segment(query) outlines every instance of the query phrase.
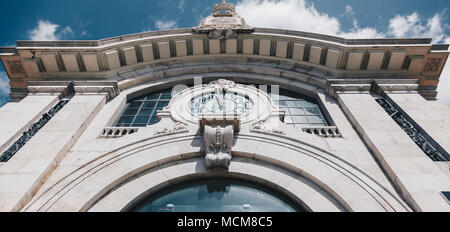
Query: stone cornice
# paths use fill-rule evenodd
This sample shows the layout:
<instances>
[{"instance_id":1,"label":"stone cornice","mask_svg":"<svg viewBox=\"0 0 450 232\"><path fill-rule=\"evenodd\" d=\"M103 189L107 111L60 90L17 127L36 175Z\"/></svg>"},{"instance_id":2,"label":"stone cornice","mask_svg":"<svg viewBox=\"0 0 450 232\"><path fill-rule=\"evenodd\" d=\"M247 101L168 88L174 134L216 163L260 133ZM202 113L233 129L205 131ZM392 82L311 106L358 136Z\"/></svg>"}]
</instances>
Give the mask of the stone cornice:
<instances>
[{"instance_id":1,"label":"stone cornice","mask_svg":"<svg viewBox=\"0 0 450 232\"><path fill-rule=\"evenodd\" d=\"M419 89L419 81L414 79L404 79L400 80L396 79L377 79L351 80L345 79L347 80L328 80L326 86L326 93L333 97L340 93L360 93L367 92L365 93L373 92L377 92L382 91L386 93L406 93L417 92Z\"/></svg>"},{"instance_id":2,"label":"stone cornice","mask_svg":"<svg viewBox=\"0 0 450 232\"><path fill-rule=\"evenodd\" d=\"M66 90L69 85L73 82L73 88L76 94L105 94L108 100L112 99L120 93L117 83L111 82L90 82L92 83L86 82L75 82L53 81L44 81L42 82L31 82L27 89L29 93L34 94L53 94L60 93Z\"/></svg>"},{"instance_id":3,"label":"stone cornice","mask_svg":"<svg viewBox=\"0 0 450 232\"><path fill-rule=\"evenodd\" d=\"M104 46L111 45L121 42L135 41L139 39L150 39L156 37L163 37L172 35L192 33L192 28L184 28L180 29L145 32L114 37L99 40L61 41L17 41L17 48L38 48L42 47L51 48L71 48L75 47L82 48L100 48ZM301 31L286 30L269 28L255 28L254 32L257 33L271 34L283 36L288 36L303 37L307 39L316 39L324 41L332 42L344 45L365 45L369 46L392 45L431 45L431 38L413 38L391 39L347 39L340 37ZM437 49L440 47L448 47L448 45L432 45ZM0 48L1 52L6 52L6 47ZM442 48L439 50L448 50Z\"/></svg>"},{"instance_id":4,"label":"stone cornice","mask_svg":"<svg viewBox=\"0 0 450 232\"><path fill-rule=\"evenodd\" d=\"M407 78L419 79L420 93L432 99L437 95L436 88L442 71L448 56L448 45L432 45L430 38L394 39L347 39L331 36L305 32L262 28L255 28L253 32L233 31L233 37L226 36L218 38L203 34L197 34L193 28L147 32L116 37L94 41L17 41L18 47L9 47L1 48L0 58L11 81L11 96L20 96L29 85L30 80L107 80L122 81L128 77L133 77L127 73L137 72L148 68L157 69L172 63L188 63L194 61L201 63L208 60L239 60L243 59L276 62L290 66L300 66L304 69L316 70L327 75L334 75L338 79L366 79L372 75L372 79L390 78L399 80ZM224 25L214 25L220 28ZM96 91L92 89L83 91Z\"/></svg>"}]
</instances>

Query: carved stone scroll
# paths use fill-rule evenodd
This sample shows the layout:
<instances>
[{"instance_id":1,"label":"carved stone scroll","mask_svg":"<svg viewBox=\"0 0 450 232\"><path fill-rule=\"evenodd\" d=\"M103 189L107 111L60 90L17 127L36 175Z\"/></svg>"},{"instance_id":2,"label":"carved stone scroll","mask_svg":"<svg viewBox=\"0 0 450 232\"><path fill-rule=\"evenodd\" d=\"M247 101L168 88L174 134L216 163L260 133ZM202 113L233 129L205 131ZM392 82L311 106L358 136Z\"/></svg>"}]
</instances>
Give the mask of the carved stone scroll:
<instances>
[{"instance_id":1,"label":"carved stone scroll","mask_svg":"<svg viewBox=\"0 0 450 232\"><path fill-rule=\"evenodd\" d=\"M234 126L230 125L225 127L218 126L214 127L209 126L205 126L204 131L204 137L206 152L205 160L207 168L219 168L228 169L232 158L231 153L232 143L233 145L234 133L233 127Z\"/></svg>"}]
</instances>

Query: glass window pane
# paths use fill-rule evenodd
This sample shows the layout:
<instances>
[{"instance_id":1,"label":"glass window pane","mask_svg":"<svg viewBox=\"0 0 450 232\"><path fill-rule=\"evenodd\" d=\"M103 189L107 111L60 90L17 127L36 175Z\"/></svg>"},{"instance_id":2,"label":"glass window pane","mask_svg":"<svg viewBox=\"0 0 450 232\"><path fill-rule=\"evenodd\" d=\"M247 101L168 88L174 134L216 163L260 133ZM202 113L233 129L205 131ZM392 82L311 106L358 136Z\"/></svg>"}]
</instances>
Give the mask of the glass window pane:
<instances>
[{"instance_id":1,"label":"glass window pane","mask_svg":"<svg viewBox=\"0 0 450 232\"><path fill-rule=\"evenodd\" d=\"M291 114L294 115L305 115L305 110L302 108L291 108L289 109Z\"/></svg>"},{"instance_id":2,"label":"glass window pane","mask_svg":"<svg viewBox=\"0 0 450 232\"><path fill-rule=\"evenodd\" d=\"M147 96L146 100L158 100L160 95L160 93L156 93L158 94L154 94Z\"/></svg>"},{"instance_id":3,"label":"glass window pane","mask_svg":"<svg viewBox=\"0 0 450 232\"><path fill-rule=\"evenodd\" d=\"M325 120L323 118L316 116L308 116L308 118L311 124L312 123L317 124L321 123L325 123Z\"/></svg>"},{"instance_id":4,"label":"glass window pane","mask_svg":"<svg viewBox=\"0 0 450 232\"><path fill-rule=\"evenodd\" d=\"M138 112L138 108L128 108L124 111L123 115L126 116L133 116Z\"/></svg>"},{"instance_id":5,"label":"glass window pane","mask_svg":"<svg viewBox=\"0 0 450 232\"><path fill-rule=\"evenodd\" d=\"M303 101L303 106L308 107L312 107L319 106L317 104L307 101Z\"/></svg>"},{"instance_id":6,"label":"glass window pane","mask_svg":"<svg viewBox=\"0 0 450 232\"><path fill-rule=\"evenodd\" d=\"M292 116L293 120L294 123L299 124L309 123L307 117L305 116Z\"/></svg>"},{"instance_id":7,"label":"glass window pane","mask_svg":"<svg viewBox=\"0 0 450 232\"><path fill-rule=\"evenodd\" d=\"M147 124L148 121L150 117L148 116L140 116L136 117L136 118L133 123L136 124L134 123L143 124Z\"/></svg>"},{"instance_id":8,"label":"glass window pane","mask_svg":"<svg viewBox=\"0 0 450 232\"><path fill-rule=\"evenodd\" d=\"M128 106L130 108L140 108L140 107L142 103L143 102L130 102Z\"/></svg>"},{"instance_id":9,"label":"glass window pane","mask_svg":"<svg viewBox=\"0 0 450 232\"><path fill-rule=\"evenodd\" d=\"M130 127L131 125L132 124L121 123L123 124L118 124L115 126L120 127Z\"/></svg>"},{"instance_id":10,"label":"glass window pane","mask_svg":"<svg viewBox=\"0 0 450 232\"><path fill-rule=\"evenodd\" d=\"M142 107L145 108L154 108L156 106L157 102L155 101L148 101L144 102Z\"/></svg>"},{"instance_id":11,"label":"glass window pane","mask_svg":"<svg viewBox=\"0 0 450 232\"><path fill-rule=\"evenodd\" d=\"M160 106L156 107L154 112L157 113L157 112L162 110L164 108L162 107L158 107Z\"/></svg>"},{"instance_id":12,"label":"glass window pane","mask_svg":"<svg viewBox=\"0 0 450 232\"><path fill-rule=\"evenodd\" d=\"M126 123L132 123L134 118L134 116L122 116L119 120L118 122L119 124Z\"/></svg>"},{"instance_id":13,"label":"glass window pane","mask_svg":"<svg viewBox=\"0 0 450 232\"><path fill-rule=\"evenodd\" d=\"M286 101L284 101L280 100L278 103L279 106L282 107L287 107L288 105Z\"/></svg>"},{"instance_id":14,"label":"glass window pane","mask_svg":"<svg viewBox=\"0 0 450 232\"><path fill-rule=\"evenodd\" d=\"M153 110L154 109L149 108L151 109L147 108L142 108L139 112L139 114L137 115L142 116L150 116L152 114Z\"/></svg>"},{"instance_id":15,"label":"glass window pane","mask_svg":"<svg viewBox=\"0 0 450 232\"><path fill-rule=\"evenodd\" d=\"M302 101L296 100L298 101L287 101L289 107L302 107L303 105L302 106Z\"/></svg>"},{"instance_id":16,"label":"glass window pane","mask_svg":"<svg viewBox=\"0 0 450 232\"><path fill-rule=\"evenodd\" d=\"M131 125L134 127L146 127L146 124L139 124L135 123Z\"/></svg>"},{"instance_id":17,"label":"glass window pane","mask_svg":"<svg viewBox=\"0 0 450 232\"><path fill-rule=\"evenodd\" d=\"M149 125L156 124L158 121L157 117L151 117L149 122L148 123Z\"/></svg>"},{"instance_id":18,"label":"glass window pane","mask_svg":"<svg viewBox=\"0 0 450 232\"><path fill-rule=\"evenodd\" d=\"M295 100L297 99L291 96L288 96L283 93L283 92L282 90L279 96L279 99L282 100Z\"/></svg>"},{"instance_id":19,"label":"glass window pane","mask_svg":"<svg viewBox=\"0 0 450 232\"><path fill-rule=\"evenodd\" d=\"M161 98L159 99L163 99L170 100L172 98L171 93L172 92L165 92L167 93L162 93Z\"/></svg>"},{"instance_id":20,"label":"glass window pane","mask_svg":"<svg viewBox=\"0 0 450 232\"><path fill-rule=\"evenodd\" d=\"M321 115L320 109L317 107L307 107L305 108L304 108L307 114L310 115L319 115L317 116Z\"/></svg>"},{"instance_id":21,"label":"glass window pane","mask_svg":"<svg viewBox=\"0 0 450 232\"><path fill-rule=\"evenodd\" d=\"M157 105L158 107L159 109L159 107L163 108L169 105L169 101L159 101Z\"/></svg>"}]
</instances>

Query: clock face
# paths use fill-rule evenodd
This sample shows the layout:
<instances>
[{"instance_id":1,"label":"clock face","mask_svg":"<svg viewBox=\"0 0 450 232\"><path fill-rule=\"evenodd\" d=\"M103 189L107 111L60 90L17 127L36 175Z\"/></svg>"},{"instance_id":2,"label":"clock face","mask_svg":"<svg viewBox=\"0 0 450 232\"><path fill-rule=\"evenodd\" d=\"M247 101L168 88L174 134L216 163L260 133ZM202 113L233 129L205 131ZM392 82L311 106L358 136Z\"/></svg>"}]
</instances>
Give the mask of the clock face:
<instances>
[{"instance_id":1,"label":"clock face","mask_svg":"<svg viewBox=\"0 0 450 232\"><path fill-rule=\"evenodd\" d=\"M250 112L254 105L252 101L246 96L240 95L236 93L228 93L213 92L200 95L194 98L190 102L190 107L191 111L195 114L246 114Z\"/></svg>"}]
</instances>

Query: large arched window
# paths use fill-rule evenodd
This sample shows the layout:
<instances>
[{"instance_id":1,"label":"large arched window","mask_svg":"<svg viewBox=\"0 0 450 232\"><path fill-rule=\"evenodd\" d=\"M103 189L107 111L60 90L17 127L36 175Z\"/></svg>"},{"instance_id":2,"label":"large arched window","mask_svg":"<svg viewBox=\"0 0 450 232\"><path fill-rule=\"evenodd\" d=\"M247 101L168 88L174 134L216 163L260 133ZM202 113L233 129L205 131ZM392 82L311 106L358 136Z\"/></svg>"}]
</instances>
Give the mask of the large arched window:
<instances>
[{"instance_id":1,"label":"large arched window","mask_svg":"<svg viewBox=\"0 0 450 232\"><path fill-rule=\"evenodd\" d=\"M275 98L273 93L270 93L270 87L269 90L269 94L275 99L280 99L276 101L281 110L285 111L284 123L292 125L300 128L314 126L327 126L329 125L320 108L316 101L313 99L297 93L282 89L279 90L278 98ZM158 123L157 112L167 106L171 98L172 89L166 89L164 90L156 91L144 96L132 100L128 102L123 112L115 124L116 127L144 127L148 125L152 125Z\"/></svg>"},{"instance_id":2,"label":"large arched window","mask_svg":"<svg viewBox=\"0 0 450 232\"><path fill-rule=\"evenodd\" d=\"M201 179L172 186L157 193L153 194L131 207L128 211L149 212L286 212L307 211L287 197L264 186L255 183L233 179L223 178L212 178L210 179Z\"/></svg>"},{"instance_id":3,"label":"large arched window","mask_svg":"<svg viewBox=\"0 0 450 232\"><path fill-rule=\"evenodd\" d=\"M116 123L116 127L144 127L148 125L156 124L158 121L157 116L157 112L165 107L169 104L171 97L171 89L166 89L164 90L156 91L128 102L122 114Z\"/></svg>"},{"instance_id":4,"label":"large arched window","mask_svg":"<svg viewBox=\"0 0 450 232\"><path fill-rule=\"evenodd\" d=\"M321 110L319 106L315 100L306 96L291 91L280 89L278 98L273 96L275 95L272 93L270 94L273 99L280 99L275 101L278 105L281 110L285 111L284 123L293 125L297 127L322 126L329 126L329 125Z\"/></svg>"}]
</instances>

